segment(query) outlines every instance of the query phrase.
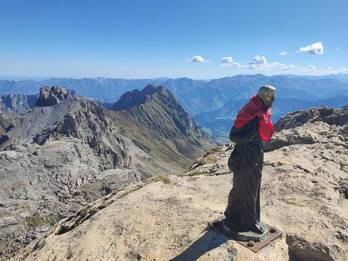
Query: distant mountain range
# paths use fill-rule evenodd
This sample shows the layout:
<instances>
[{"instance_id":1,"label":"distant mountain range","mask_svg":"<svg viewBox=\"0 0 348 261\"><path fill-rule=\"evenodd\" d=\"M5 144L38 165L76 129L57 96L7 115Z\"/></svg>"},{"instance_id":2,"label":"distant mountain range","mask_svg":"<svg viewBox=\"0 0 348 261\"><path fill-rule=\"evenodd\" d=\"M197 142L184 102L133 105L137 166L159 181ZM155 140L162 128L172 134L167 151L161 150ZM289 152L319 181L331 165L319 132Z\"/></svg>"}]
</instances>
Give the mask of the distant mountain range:
<instances>
[{"instance_id":1,"label":"distant mountain range","mask_svg":"<svg viewBox=\"0 0 348 261\"><path fill-rule=\"evenodd\" d=\"M0 80L0 95L9 94L37 94L41 86L62 86L71 90L75 90L78 95L95 98L105 102L113 103L123 94L127 91L135 89L140 89L148 84L161 85L166 86L178 99L185 109L193 115L203 112L212 111L220 108L229 101L249 98L261 85L268 84L275 85L278 89L277 97L288 98L294 98L306 100L320 99L324 99L348 93L348 76L345 74L331 75L318 77L286 75L268 76L260 74L253 75L240 75L218 79L208 80L196 80L188 78L182 78L170 79L166 78L148 79L134 79L130 80L124 79L96 78L70 79L72 78L51 78L39 81L31 80L12 81L4 80Z\"/></svg>"},{"instance_id":2,"label":"distant mountain range","mask_svg":"<svg viewBox=\"0 0 348 261\"><path fill-rule=\"evenodd\" d=\"M125 92L141 88L147 84L162 85L169 89L186 111L195 117L199 123L217 137L226 135L227 126L231 125L231 121L242 104L254 94L261 85L268 84L276 86L277 90L277 99L273 113L275 120L289 111L307 109L312 106L325 105L332 107L337 107L348 103L348 74L341 74L322 76L307 76L285 75L267 76L260 74L253 75L239 75L219 79L205 80L196 80L188 78L181 78L171 79L167 78L145 79L129 79L91 78L76 79L66 78L53 78L37 81L32 80L10 81L4 80L0 81L0 95L17 94L33 95L37 93L40 87L47 85L52 86L61 86L75 91L77 95L88 97L106 108L110 108L116 100L120 98Z\"/></svg>"},{"instance_id":3,"label":"distant mountain range","mask_svg":"<svg viewBox=\"0 0 348 261\"><path fill-rule=\"evenodd\" d=\"M244 104L248 102L248 99L242 99L244 100L232 101L227 103L221 108L217 110L211 112L207 112L201 113L195 116L195 120L209 132L213 136L217 139L221 141L227 141L228 135L238 111ZM311 101L292 98L276 98L274 104L272 108L272 118L273 122L277 121L288 112L303 110L313 107L317 107L326 106L334 108L338 108L344 106L348 104L348 96L337 96L332 98L317 100L311 100Z\"/></svg>"}]
</instances>

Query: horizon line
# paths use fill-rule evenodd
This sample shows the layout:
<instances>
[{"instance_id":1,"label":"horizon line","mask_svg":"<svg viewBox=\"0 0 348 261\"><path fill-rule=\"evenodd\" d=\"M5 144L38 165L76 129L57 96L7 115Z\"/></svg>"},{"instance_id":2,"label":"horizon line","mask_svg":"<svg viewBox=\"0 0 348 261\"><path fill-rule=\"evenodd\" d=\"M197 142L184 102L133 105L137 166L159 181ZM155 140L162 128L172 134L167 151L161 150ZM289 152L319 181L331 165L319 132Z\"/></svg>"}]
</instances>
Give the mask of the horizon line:
<instances>
[{"instance_id":1,"label":"horizon line","mask_svg":"<svg viewBox=\"0 0 348 261\"><path fill-rule=\"evenodd\" d=\"M142 77L138 78L120 77L96 76L75 77L67 76L0 76L0 81L42 81L52 79L69 79L73 80L94 79L99 79L122 80L157 80L164 79L168 80L181 79L185 79L206 81L217 80L227 78L231 78L241 76L257 76L257 75L266 77L287 76L310 77L323 77L343 75L348 75L348 73L335 73L318 75L306 74L294 74L290 73L286 74L275 74L269 75L261 73L257 73L237 74L229 76L225 76L213 78L205 78L207 79L188 77L189 76L171 77L164 76L152 77Z\"/></svg>"}]
</instances>

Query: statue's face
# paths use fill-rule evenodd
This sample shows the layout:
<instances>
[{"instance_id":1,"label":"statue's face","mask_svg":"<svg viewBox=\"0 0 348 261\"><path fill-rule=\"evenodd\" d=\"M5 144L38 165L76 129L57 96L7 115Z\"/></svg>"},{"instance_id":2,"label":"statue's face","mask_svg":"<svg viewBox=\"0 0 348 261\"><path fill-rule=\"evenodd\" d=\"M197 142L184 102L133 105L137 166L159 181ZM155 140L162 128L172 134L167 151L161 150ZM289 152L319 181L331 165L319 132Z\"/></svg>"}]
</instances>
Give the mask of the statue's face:
<instances>
[{"instance_id":1,"label":"statue's face","mask_svg":"<svg viewBox=\"0 0 348 261\"><path fill-rule=\"evenodd\" d=\"M262 98L265 104L268 108L271 107L274 101L274 97L275 98L273 94L272 96L268 96L263 99L264 98Z\"/></svg>"},{"instance_id":2,"label":"statue's face","mask_svg":"<svg viewBox=\"0 0 348 261\"><path fill-rule=\"evenodd\" d=\"M257 95L259 96L259 97L268 108L272 106L275 96L275 89L274 87L264 86L260 88Z\"/></svg>"}]
</instances>

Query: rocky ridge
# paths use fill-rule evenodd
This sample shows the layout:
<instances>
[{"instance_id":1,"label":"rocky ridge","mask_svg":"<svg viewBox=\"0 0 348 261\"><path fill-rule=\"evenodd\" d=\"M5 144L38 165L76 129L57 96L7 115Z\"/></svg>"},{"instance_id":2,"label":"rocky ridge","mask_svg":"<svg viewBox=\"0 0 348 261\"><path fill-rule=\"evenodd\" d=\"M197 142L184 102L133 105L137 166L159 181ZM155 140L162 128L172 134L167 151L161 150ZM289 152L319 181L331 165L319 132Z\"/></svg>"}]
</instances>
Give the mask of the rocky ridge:
<instances>
[{"instance_id":1,"label":"rocky ridge","mask_svg":"<svg viewBox=\"0 0 348 261\"><path fill-rule=\"evenodd\" d=\"M104 111L93 103L79 97L75 97L61 88L44 88L35 106L29 113L13 126L8 126L2 136L0 147L0 163L2 167L0 171L0 205L2 210L0 216L0 253L5 257L43 233L57 220L75 211L76 207L80 207L88 202L92 196L85 192L83 186L102 177L105 170L115 168L128 168L131 161L122 138L105 115ZM107 188L99 187L100 193L107 193ZM126 172L118 176L121 177L130 175ZM65 95L56 95L58 92Z\"/></svg>"},{"instance_id":2,"label":"rocky ridge","mask_svg":"<svg viewBox=\"0 0 348 261\"><path fill-rule=\"evenodd\" d=\"M169 90L162 86L157 86L149 85L140 91L136 90L132 92L128 92L120 98L118 102L114 104L109 114L110 119L122 129L125 137L129 138L135 145L141 148L148 156L141 155L141 157L151 157L148 167L158 166L157 171L171 173L179 173L186 169L196 158L204 154L204 151L214 146L214 141L197 125L193 119L183 108L177 101L173 94ZM170 166L164 166L170 161ZM141 168L144 167L144 160ZM137 156L132 157L137 159ZM173 163L175 167L173 170Z\"/></svg>"},{"instance_id":3,"label":"rocky ridge","mask_svg":"<svg viewBox=\"0 0 348 261\"><path fill-rule=\"evenodd\" d=\"M293 128L279 130L273 139L281 139L285 141L281 146L271 146L265 154L261 197L262 219L267 223L274 225L283 231L283 236L255 254L234 241L207 229L207 223L222 216L231 186L232 175L226 168L228 157L234 145L215 148L195 162L184 176L172 176L134 185L114 192L98 201L91 203L74 214L59 222L47 236L31 244L20 255L16 256L15 260L84 260L88 259L97 260L240 260L348 260L348 174L347 121L338 116L339 125L323 122L328 115L311 122L300 123ZM283 123L289 124L293 119L291 114L283 118ZM341 115L345 108L330 113ZM313 137L311 142L307 142L309 136ZM316 115L322 109L317 109Z\"/></svg>"},{"instance_id":4,"label":"rocky ridge","mask_svg":"<svg viewBox=\"0 0 348 261\"><path fill-rule=\"evenodd\" d=\"M288 129L303 125L305 123L321 121L327 123L331 125L346 125L348 121L348 104L340 109L335 109L324 107L309 109L310 110L292 112L283 117L276 123L275 127L277 131L284 129Z\"/></svg>"},{"instance_id":5,"label":"rocky ridge","mask_svg":"<svg viewBox=\"0 0 348 261\"><path fill-rule=\"evenodd\" d=\"M76 96L72 92L59 87L43 87L35 104L30 112L22 116L6 112L0 114L1 125L0 154L0 191L0 259L6 259L18 250L36 238L44 235L56 221L72 214L75 210L100 197L111 193L113 189L139 182L152 176L162 174L166 175L176 171L175 160L168 158L167 162L162 162L152 151L161 151L159 144L170 142L171 137L166 140L159 135L159 131L149 126L142 126L142 131L136 133L130 128L127 136L122 126L122 120L126 123L131 119L127 117L119 120L110 117L118 112L104 110L95 103L82 97ZM208 148L209 143L199 137L196 141L198 145L190 152L202 155L204 147ZM146 144L154 150L150 151L140 142L149 138L142 135L151 135L152 140ZM192 163L193 159L184 159L185 154L181 154L186 164ZM132 115L142 122L144 115ZM158 100L158 108L168 106ZM158 118L154 115L153 122L160 122L162 118ZM172 155L176 155L176 148L172 147ZM136 138L131 139L129 135ZM15 117L19 119L14 121Z\"/></svg>"}]
</instances>

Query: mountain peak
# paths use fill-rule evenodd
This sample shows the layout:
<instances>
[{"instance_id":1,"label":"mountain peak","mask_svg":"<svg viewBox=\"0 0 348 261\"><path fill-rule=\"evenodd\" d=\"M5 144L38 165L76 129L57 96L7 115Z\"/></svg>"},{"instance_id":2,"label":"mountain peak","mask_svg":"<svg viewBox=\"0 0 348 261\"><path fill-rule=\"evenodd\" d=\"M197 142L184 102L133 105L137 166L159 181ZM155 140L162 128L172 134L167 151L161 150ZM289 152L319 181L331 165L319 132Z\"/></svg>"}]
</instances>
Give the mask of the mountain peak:
<instances>
[{"instance_id":1,"label":"mountain peak","mask_svg":"<svg viewBox=\"0 0 348 261\"><path fill-rule=\"evenodd\" d=\"M155 86L151 84L150 84L140 91L139 89L136 89L132 91L128 91L120 97L120 98L112 107L113 110L122 110L137 106L145 103L147 98L145 97L149 96L153 96L156 93L162 94L166 92L169 92L165 87L161 86Z\"/></svg>"},{"instance_id":2,"label":"mountain peak","mask_svg":"<svg viewBox=\"0 0 348 261\"><path fill-rule=\"evenodd\" d=\"M66 90L65 88L52 86L54 87L45 86L45 87L40 88L39 96L36 102L35 106L40 107L47 106L51 106L56 104L60 104L63 100L72 99L74 95L75 97L75 93L74 91Z\"/></svg>"}]
</instances>

